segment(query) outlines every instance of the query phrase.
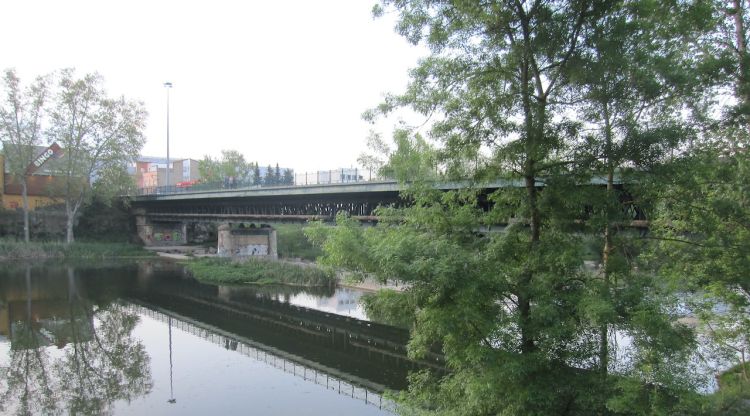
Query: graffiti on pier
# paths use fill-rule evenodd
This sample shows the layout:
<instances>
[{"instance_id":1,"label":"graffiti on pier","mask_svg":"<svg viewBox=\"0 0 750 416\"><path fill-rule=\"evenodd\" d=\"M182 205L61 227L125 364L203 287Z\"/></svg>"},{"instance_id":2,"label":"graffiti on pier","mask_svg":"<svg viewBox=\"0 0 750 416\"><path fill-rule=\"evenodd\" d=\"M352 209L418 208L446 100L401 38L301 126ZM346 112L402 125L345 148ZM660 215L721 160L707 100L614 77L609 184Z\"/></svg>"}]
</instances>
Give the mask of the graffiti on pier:
<instances>
[{"instance_id":1,"label":"graffiti on pier","mask_svg":"<svg viewBox=\"0 0 750 416\"><path fill-rule=\"evenodd\" d=\"M154 233L153 237L155 241L169 242L176 241L182 241L182 233L179 231L174 231L170 232L158 232Z\"/></svg>"},{"instance_id":2,"label":"graffiti on pier","mask_svg":"<svg viewBox=\"0 0 750 416\"><path fill-rule=\"evenodd\" d=\"M235 248L233 254L240 256L264 256L268 255L268 245L260 244L249 244L251 245L242 246Z\"/></svg>"}]
</instances>

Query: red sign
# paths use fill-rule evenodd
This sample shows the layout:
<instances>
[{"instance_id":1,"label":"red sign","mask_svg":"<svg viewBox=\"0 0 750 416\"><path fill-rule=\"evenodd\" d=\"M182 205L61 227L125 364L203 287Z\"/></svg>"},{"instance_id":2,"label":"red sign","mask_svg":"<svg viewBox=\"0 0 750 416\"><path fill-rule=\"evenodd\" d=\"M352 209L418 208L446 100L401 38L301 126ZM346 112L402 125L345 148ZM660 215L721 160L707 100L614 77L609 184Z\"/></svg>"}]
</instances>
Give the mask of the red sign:
<instances>
[{"instance_id":1,"label":"red sign","mask_svg":"<svg viewBox=\"0 0 750 416\"><path fill-rule=\"evenodd\" d=\"M177 182L175 187L182 188L187 188L199 183L199 180L192 180L188 181Z\"/></svg>"},{"instance_id":2,"label":"red sign","mask_svg":"<svg viewBox=\"0 0 750 416\"><path fill-rule=\"evenodd\" d=\"M27 168L26 174L29 175L33 173L41 167L46 162L53 157L59 157L63 152L59 145L55 142L46 149L39 155L34 160Z\"/></svg>"}]
</instances>

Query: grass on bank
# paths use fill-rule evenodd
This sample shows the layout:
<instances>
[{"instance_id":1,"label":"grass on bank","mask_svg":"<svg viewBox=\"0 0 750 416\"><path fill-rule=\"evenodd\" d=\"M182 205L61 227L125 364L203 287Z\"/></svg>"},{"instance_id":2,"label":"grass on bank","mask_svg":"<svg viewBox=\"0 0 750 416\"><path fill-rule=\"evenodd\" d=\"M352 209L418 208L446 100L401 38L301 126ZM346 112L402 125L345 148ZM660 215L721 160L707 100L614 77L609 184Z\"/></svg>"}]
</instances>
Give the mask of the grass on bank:
<instances>
[{"instance_id":1,"label":"grass on bank","mask_svg":"<svg viewBox=\"0 0 750 416\"><path fill-rule=\"evenodd\" d=\"M18 241L0 240L0 261L17 260L58 259L99 259L123 257L152 257L156 254L146 250L139 246L125 243L77 242L70 244L59 242L34 242L26 243Z\"/></svg>"},{"instance_id":2,"label":"grass on bank","mask_svg":"<svg viewBox=\"0 0 750 416\"><path fill-rule=\"evenodd\" d=\"M302 286L330 286L336 284L333 274L315 267L304 267L288 263L249 258L242 261L235 261L223 258L201 258L185 262L186 267L196 279L209 283L244 284L250 284L271 285L276 284Z\"/></svg>"}]
</instances>

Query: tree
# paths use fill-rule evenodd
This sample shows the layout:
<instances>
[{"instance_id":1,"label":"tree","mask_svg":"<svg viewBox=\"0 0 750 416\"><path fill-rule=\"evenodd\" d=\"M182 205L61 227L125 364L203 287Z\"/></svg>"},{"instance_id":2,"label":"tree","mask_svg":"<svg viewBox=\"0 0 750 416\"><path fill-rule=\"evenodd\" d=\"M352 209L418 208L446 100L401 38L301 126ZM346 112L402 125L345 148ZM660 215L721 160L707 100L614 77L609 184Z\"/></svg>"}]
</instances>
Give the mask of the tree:
<instances>
[{"instance_id":1,"label":"tree","mask_svg":"<svg viewBox=\"0 0 750 416\"><path fill-rule=\"evenodd\" d=\"M258 162L255 162L255 163L253 167L253 185L260 185L262 184L262 180L261 176Z\"/></svg>"},{"instance_id":2,"label":"tree","mask_svg":"<svg viewBox=\"0 0 750 416\"><path fill-rule=\"evenodd\" d=\"M37 78L34 83L22 90L20 80L13 69L7 69L5 73L4 82L7 95L5 100L0 107L0 138L3 142L4 162L10 174L21 183L24 218L24 241L29 243L29 210L27 178L29 174L27 170L37 155L35 146L41 144L42 134L42 121L43 109L47 95L47 80L44 76Z\"/></svg>"},{"instance_id":3,"label":"tree","mask_svg":"<svg viewBox=\"0 0 750 416\"><path fill-rule=\"evenodd\" d=\"M215 159L208 155L205 155L202 159L198 161L199 174L202 180L208 182L220 182L223 178L220 165L220 161L217 159Z\"/></svg>"},{"instance_id":4,"label":"tree","mask_svg":"<svg viewBox=\"0 0 750 416\"><path fill-rule=\"evenodd\" d=\"M372 176L373 171L377 177L379 174L380 170L386 162L388 156L392 151L390 147L383 139L381 134L371 130L367 138L366 146L369 152L363 152L357 159L358 163L365 169L369 171Z\"/></svg>"},{"instance_id":5,"label":"tree","mask_svg":"<svg viewBox=\"0 0 750 416\"><path fill-rule=\"evenodd\" d=\"M581 141L594 120L579 115L581 101L596 104L571 74L597 45L596 31L619 11L617 3L592 1L560 2L511 2L383 1L383 5L397 11L397 30L413 43L424 42L432 52L411 71L411 81L404 94L388 96L382 105L365 115L369 118L405 105L427 116L438 115L429 133L441 143L440 159L447 176L478 181L504 179L512 186L485 196L479 188L440 193L420 184L403 194L412 207L380 209L380 225L362 230L346 218L339 218L335 229L313 228L309 236L325 248L324 263L409 281L418 316L408 348L417 356L440 346L451 373L439 377L426 371L412 376L407 402L445 414L579 414L689 412L696 398L694 381L688 369L695 341L689 327L674 323L677 316L670 307L671 293L644 273L633 274L622 288L614 277L610 288L621 290L618 297L599 295L609 292L600 275L583 267L585 242L580 233L588 206L586 184L592 175L590 157L579 153ZM609 363L607 320L611 311L623 320L617 330L631 345ZM604 215L595 228L603 230L620 216ZM504 232L480 233L476 230L507 222ZM409 154L421 158L428 149L411 146ZM652 161L662 161L663 149L657 144L644 150L660 150ZM601 378L611 366L619 376ZM644 36L658 39L646 26ZM602 207L611 210L611 194ZM613 152L606 156L616 166ZM632 6L648 8L649 2Z\"/></svg>"},{"instance_id":6,"label":"tree","mask_svg":"<svg viewBox=\"0 0 750 416\"><path fill-rule=\"evenodd\" d=\"M67 219L66 225L67 231L66 241L70 243L74 241L73 229L76 216L83 202L91 195L92 183L96 180L102 180L113 172L121 170L127 162L136 158L145 141L143 134L145 123L146 113L142 103L127 100L123 97L116 99L108 98L102 86L103 80L98 74L88 74L78 79L72 69L60 70L58 86L54 99L54 104L50 112L50 126L47 132L48 139L59 142L65 152L65 156L60 173L65 179L63 194Z\"/></svg>"},{"instance_id":7,"label":"tree","mask_svg":"<svg viewBox=\"0 0 750 416\"><path fill-rule=\"evenodd\" d=\"M274 172L270 164L266 167L266 172L264 180L264 185L268 186L272 186L276 184L276 179L274 175Z\"/></svg>"},{"instance_id":8,"label":"tree","mask_svg":"<svg viewBox=\"0 0 750 416\"><path fill-rule=\"evenodd\" d=\"M728 8L725 2L712 2L713 10L708 15L714 19L716 30L703 43L704 59L702 63L706 72L719 77L718 87L704 91L708 103L719 102L708 115L719 114L718 118L704 117L700 119L702 132L688 153L679 156L664 189L652 230L652 238L660 242L656 255L661 259L662 273L685 292L695 294L685 302L701 318L699 323L722 364L727 361L735 364L741 388L716 405L722 414L746 414L749 408L747 388L750 384L748 361L750 325L750 264L747 254L750 250L750 203L748 199L750 171L750 57L747 50L748 4L741 1L731 1ZM722 372L727 368L718 367L715 371Z\"/></svg>"},{"instance_id":9,"label":"tree","mask_svg":"<svg viewBox=\"0 0 750 416\"><path fill-rule=\"evenodd\" d=\"M401 182L432 180L436 179L440 176L437 167L438 152L418 133L412 133L410 129L403 127L393 131L394 149L382 142L378 135L371 137L367 145L375 154L362 154L358 159L367 168L374 168L377 176L397 180Z\"/></svg>"},{"instance_id":10,"label":"tree","mask_svg":"<svg viewBox=\"0 0 750 416\"><path fill-rule=\"evenodd\" d=\"M704 4L652 3L618 3L608 15L592 26L584 44L584 48L568 71L578 101L576 107L578 116L588 132L576 150L578 159L594 178L604 178L607 187L591 190L587 197L590 213L586 228L600 244L600 266L594 273L591 286L593 298L585 302L592 320L599 323L599 370L605 380L613 369L622 375L622 367L617 361L617 336L636 333L645 329L634 322L648 294L658 290L661 283L657 274L647 268L638 254L647 247L640 235L626 227L639 213L648 210L659 195L654 193L648 198L639 198L636 182L644 189L649 181L662 186L668 178L658 174L672 162L672 156L694 137L695 133L686 120L674 117L691 109L687 104L695 100L702 78L691 50L712 25ZM645 354L638 354L638 349L648 350L648 345L636 345L632 360L654 361ZM632 385L620 388L648 389L645 385ZM670 318L654 310L655 314L668 323ZM622 296L640 292L641 296ZM616 180L626 186L616 186ZM633 402L625 405L632 409Z\"/></svg>"},{"instance_id":11,"label":"tree","mask_svg":"<svg viewBox=\"0 0 750 416\"><path fill-rule=\"evenodd\" d=\"M274 174L274 180L275 184L281 184L282 177L280 169L278 164L277 162L275 167Z\"/></svg>"},{"instance_id":12,"label":"tree","mask_svg":"<svg viewBox=\"0 0 750 416\"><path fill-rule=\"evenodd\" d=\"M198 166L201 177L205 180L211 182L220 182L226 178L233 177L237 181L249 181L253 174L253 164L246 161L243 155L235 150L222 150L220 158L214 159L207 155L200 161Z\"/></svg>"},{"instance_id":13,"label":"tree","mask_svg":"<svg viewBox=\"0 0 750 416\"><path fill-rule=\"evenodd\" d=\"M292 169L287 168L286 170L285 168L283 175L282 184L287 185L294 185L294 174Z\"/></svg>"}]
</instances>

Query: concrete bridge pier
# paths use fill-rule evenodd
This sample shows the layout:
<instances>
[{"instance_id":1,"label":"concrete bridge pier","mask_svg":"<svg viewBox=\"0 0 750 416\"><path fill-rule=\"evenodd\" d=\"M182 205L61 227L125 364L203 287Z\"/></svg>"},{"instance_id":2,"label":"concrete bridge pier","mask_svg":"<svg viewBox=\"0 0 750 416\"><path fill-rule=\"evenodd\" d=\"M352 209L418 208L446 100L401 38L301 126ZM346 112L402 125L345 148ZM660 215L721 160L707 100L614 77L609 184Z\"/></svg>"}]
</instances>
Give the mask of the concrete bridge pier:
<instances>
[{"instance_id":1,"label":"concrete bridge pier","mask_svg":"<svg viewBox=\"0 0 750 416\"><path fill-rule=\"evenodd\" d=\"M218 241L217 254L222 257L232 257L251 256L274 259L278 259L277 246L277 231L268 225L245 227L242 224L236 227L229 223L222 223L218 228Z\"/></svg>"},{"instance_id":2,"label":"concrete bridge pier","mask_svg":"<svg viewBox=\"0 0 750 416\"><path fill-rule=\"evenodd\" d=\"M182 222L154 222L149 220L146 216L145 210L140 209L135 211L136 229L137 235L146 246L157 246L180 245L187 244L187 224Z\"/></svg>"}]
</instances>

